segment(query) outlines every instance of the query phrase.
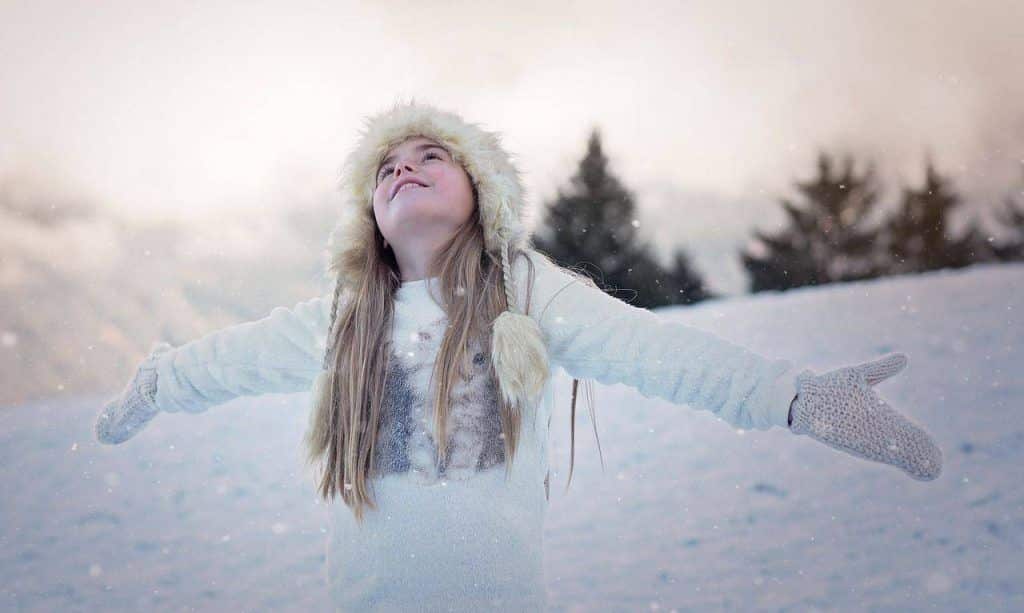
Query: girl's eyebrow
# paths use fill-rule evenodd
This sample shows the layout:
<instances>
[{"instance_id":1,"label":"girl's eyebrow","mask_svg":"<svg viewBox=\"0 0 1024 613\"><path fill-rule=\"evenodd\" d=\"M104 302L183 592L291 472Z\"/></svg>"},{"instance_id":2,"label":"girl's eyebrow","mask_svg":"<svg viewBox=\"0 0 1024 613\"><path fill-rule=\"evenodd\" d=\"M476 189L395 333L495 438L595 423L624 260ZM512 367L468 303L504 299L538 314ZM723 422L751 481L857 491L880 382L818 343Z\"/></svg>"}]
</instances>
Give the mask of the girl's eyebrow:
<instances>
[{"instance_id":1,"label":"girl's eyebrow","mask_svg":"<svg viewBox=\"0 0 1024 613\"><path fill-rule=\"evenodd\" d=\"M439 148L443 150L447 153L447 150L443 147L437 144L433 143L425 143L418 145L415 149L415 151L421 151L430 148ZM383 159L380 163L378 169L394 159L395 155L390 155Z\"/></svg>"}]
</instances>

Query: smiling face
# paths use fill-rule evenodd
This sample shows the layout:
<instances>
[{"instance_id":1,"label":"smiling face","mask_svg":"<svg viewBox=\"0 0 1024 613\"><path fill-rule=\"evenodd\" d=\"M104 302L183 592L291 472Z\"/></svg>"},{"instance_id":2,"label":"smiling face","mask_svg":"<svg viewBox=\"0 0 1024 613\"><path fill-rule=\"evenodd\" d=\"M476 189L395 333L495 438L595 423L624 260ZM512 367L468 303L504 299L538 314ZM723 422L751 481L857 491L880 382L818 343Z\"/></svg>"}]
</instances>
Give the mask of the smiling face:
<instances>
[{"instance_id":1,"label":"smiling face","mask_svg":"<svg viewBox=\"0 0 1024 613\"><path fill-rule=\"evenodd\" d=\"M390 149L377 170L377 183L373 196L374 215L381 233L391 246L405 277L414 278L425 270L426 262L470 217L475 205L470 177L463 167L437 141L417 135L408 139ZM401 187L406 180L416 184Z\"/></svg>"}]
</instances>

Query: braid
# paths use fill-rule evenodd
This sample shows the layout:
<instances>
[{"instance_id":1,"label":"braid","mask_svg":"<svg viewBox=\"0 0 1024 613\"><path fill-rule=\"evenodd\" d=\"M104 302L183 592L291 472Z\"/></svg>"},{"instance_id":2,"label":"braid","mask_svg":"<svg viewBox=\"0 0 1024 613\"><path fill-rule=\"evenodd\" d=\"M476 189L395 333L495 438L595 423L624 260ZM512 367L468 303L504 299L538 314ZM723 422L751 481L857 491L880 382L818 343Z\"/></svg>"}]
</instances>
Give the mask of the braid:
<instances>
[{"instance_id":1,"label":"braid","mask_svg":"<svg viewBox=\"0 0 1024 613\"><path fill-rule=\"evenodd\" d=\"M339 273L336 280L330 316L330 322L327 334L327 341L325 344L325 352L322 367L325 371L328 367L328 360L332 347L332 333L335 323L340 295L342 288L341 276Z\"/></svg>"},{"instance_id":2,"label":"braid","mask_svg":"<svg viewBox=\"0 0 1024 613\"><path fill-rule=\"evenodd\" d=\"M509 265L508 251L510 247L508 243L502 245L501 254L503 281L507 304L507 309L513 312L517 310L517 303L515 300L515 289L512 278L512 271Z\"/></svg>"}]
</instances>

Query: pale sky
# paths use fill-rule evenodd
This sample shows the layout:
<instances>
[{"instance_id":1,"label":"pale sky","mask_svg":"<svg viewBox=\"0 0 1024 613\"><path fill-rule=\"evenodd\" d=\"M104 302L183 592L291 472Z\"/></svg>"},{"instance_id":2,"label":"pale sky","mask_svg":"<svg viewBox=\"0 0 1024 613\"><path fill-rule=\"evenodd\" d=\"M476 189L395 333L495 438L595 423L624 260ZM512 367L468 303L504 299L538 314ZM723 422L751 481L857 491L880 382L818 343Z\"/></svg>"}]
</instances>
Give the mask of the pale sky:
<instances>
[{"instance_id":1,"label":"pale sky","mask_svg":"<svg viewBox=\"0 0 1024 613\"><path fill-rule=\"evenodd\" d=\"M876 162L887 190L920 182L927 153L982 207L994 204L1024 177L1024 2L822 2L515 2L143 2L2 2L0 9L0 174L45 176L125 214L196 217L219 211L302 205L332 192L341 161L353 143L362 117L409 97L443 106L500 133L520 162L534 206L550 198L575 168L591 126L600 126L615 172L638 196L639 220L659 246L685 242L725 251L754 224L782 220L778 198L792 195L792 180L810 177L819 146Z\"/></svg>"}]
</instances>

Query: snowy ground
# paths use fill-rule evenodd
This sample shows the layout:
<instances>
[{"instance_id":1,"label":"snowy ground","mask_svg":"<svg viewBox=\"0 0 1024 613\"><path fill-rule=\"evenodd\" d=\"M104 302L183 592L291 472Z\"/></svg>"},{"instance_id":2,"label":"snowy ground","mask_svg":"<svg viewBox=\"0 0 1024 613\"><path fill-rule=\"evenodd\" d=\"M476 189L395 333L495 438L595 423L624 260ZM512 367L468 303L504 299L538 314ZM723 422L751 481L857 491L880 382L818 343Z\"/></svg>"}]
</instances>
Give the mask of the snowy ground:
<instances>
[{"instance_id":1,"label":"snowy ground","mask_svg":"<svg viewBox=\"0 0 1024 613\"><path fill-rule=\"evenodd\" d=\"M979 265L969 269L737 298L659 312L709 330L762 353L802 363L819 372L901 350L909 355L908 369L877 387L881 395L932 433L945 453L944 472L937 481L919 482L888 466L860 460L784 430L738 432L709 413L646 398L626 386L595 386L598 429L606 465L603 474L585 401L577 404L576 461L572 484L567 493L569 379L558 379L559 404L553 421L551 502L546 527L546 564L553 611L858 610L1024 610L1024 415L1024 265ZM141 435L118 447L102 447L92 439L92 423L104 398L80 398L73 404L42 403L0 410L1 610L311 611L327 609L323 566L327 519L299 459L306 417L306 394L238 399L200 415L161 415Z\"/></svg>"}]
</instances>

